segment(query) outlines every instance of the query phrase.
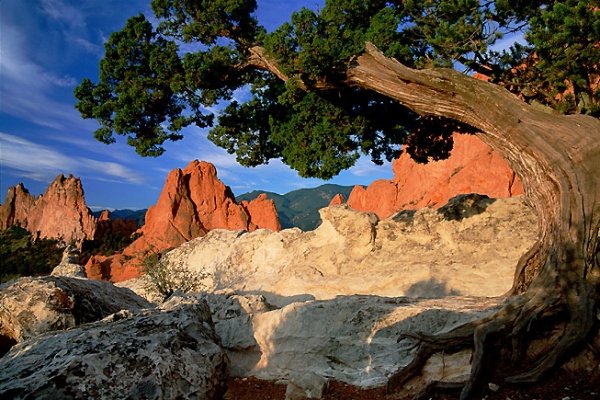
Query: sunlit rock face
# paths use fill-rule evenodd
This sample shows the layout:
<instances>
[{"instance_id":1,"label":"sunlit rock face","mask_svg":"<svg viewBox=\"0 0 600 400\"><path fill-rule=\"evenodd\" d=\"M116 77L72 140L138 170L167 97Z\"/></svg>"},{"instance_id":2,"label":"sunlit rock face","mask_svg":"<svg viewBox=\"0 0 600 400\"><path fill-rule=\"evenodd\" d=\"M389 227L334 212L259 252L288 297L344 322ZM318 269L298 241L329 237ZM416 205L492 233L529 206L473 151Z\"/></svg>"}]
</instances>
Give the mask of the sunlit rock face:
<instances>
[{"instance_id":1,"label":"sunlit rock face","mask_svg":"<svg viewBox=\"0 0 600 400\"><path fill-rule=\"evenodd\" d=\"M395 297L400 296L433 297L448 295L494 296L503 294L511 288L516 262L533 244L536 238L536 216L520 197L494 200L479 196L463 196L449 206L435 210L428 208L412 212L405 211L382 221L373 213L358 212L346 206L335 206L321 209L322 224L314 231L303 232L298 229L288 229L277 232L263 230L247 233L241 231L215 230L201 238L197 238L164 255L162 260L166 264L188 269L190 274L203 274L205 289L209 291L230 290L249 292L265 292L282 296L309 295L319 299L326 299L341 295L364 294Z\"/></svg>"},{"instance_id":2,"label":"sunlit rock face","mask_svg":"<svg viewBox=\"0 0 600 400\"><path fill-rule=\"evenodd\" d=\"M226 389L225 382L229 373L227 357L218 342L207 303L194 298L172 297L169 301L156 308L133 311L121 311L102 320L65 331L50 333L32 338L14 346L10 352L0 359L0 398L79 399L221 399Z\"/></svg>"},{"instance_id":3,"label":"sunlit rock face","mask_svg":"<svg viewBox=\"0 0 600 400\"><path fill-rule=\"evenodd\" d=\"M176 247L192 239L203 236L208 232L215 229L241 230L252 231L263 228L276 231L280 229L277 211L272 200L263 195L252 201L238 204L230 188L218 179L215 166L209 163L195 160L183 169L176 169L170 172L156 204L148 209L145 219L145 225L136 233L139 237L118 255L109 257L97 256L90 259L86 265L86 272L91 279L105 279L116 282L138 277L142 272L142 261L147 255Z\"/></svg>"},{"instance_id":4,"label":"sunlit rock face","mask_svg":"<svg viewBox=\"0 0 600 400\"><path fill-rule=\"evenodd\" d=\"M260 228L278 228L277 214L273 203L265 197L258 199L245 207L236 203L235 198L229 187L219 180L214 165L196 160L191 162L186 168L173 170L168 176L157 203L148 209L144 225L140 232L142 236L123 253L130 254L152 248L159 250L174 247L214 229L247 230L251 231ZM253 210L256 218L248 211Z\"/></svg>"},{"instance_id":5,"label":"sunlit rock face","mask_svg":"<svg viewBox=\"0 0 600 400\"><path fill-rule=\"evenodd\" d=\"M453 137L454 143L453 149L448 159L439 161L432 161L427 164L417 164L405 150L393 164L394 180L377 180L367 187L355 186L347 201L348 206L360 211L372 211L382 218L387 218L396 211L428 207L439 208L451 198L459 194L478 193L494 198L503 198L523 194L522 183L504 159L475 136L455 133Z\"/></svg>"},{"instance_id":6,"label":"sunlit rock face","mask_svg":"<svg viewBox=\"0 0 600 400\"><path fill-rule=\"evenodd\" d=\"M342 204L345 202L344 196L342 194L338 193L332 198L329 204L329 206L341 205Z\"/></svg>"},{"instance_id":7,"label":"sunlit rock face","mask_svg":"<svg viewBox=\"0 0 600 400\"><path fill-rule=\"evenodd\" d=\"M35 197L31 195L21 182L17 186L9 188L4 203L0 207L0 230L6 229L14 225L17 225L26 228L27 226L27 217L34 205L35 201Z\"/></svg>"},{"instance_id":8,"label":"sunlit rock face","mask_svg":"<svg viewBox=\"0 0 600 400\"><path fill-rule=\"evenodd\" d=\"M44 194L36 198L30 195L28 191L20 184L13 188L9 188L5 202L0 207L0 229L5 229L13 225L18 225L26 229L33 234L35 238L47 238L58 239L66 243L81 243L84 239L93 240L96 227L96 220L86 204L84 197L84 193L80 179L70 175L66 177L60 174L49 186Z\"/></svg>"},{"instance_id":9,"label":"sunlit rock face","mask_svg":"<svg viewBox=\"0 0 600 400\"><path fill-rule=\"evenodd\" d=\"M242 201L241 205L249 216L250 220L247 231L253 231L257 229L268 229L272 231L277 231L281 230L281 226L279 220L276 207L273 200L269 199L265 193L263 193L251 201Z\"/></svg>"}]
</instances>

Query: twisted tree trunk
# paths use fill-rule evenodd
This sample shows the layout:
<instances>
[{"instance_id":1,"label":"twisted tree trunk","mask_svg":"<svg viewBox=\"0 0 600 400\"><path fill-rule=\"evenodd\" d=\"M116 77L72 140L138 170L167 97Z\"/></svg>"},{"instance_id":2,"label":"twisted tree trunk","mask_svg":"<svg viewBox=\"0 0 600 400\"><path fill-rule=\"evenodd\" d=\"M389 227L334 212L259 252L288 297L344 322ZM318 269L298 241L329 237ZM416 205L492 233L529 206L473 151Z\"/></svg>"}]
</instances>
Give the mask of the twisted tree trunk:
<instances>
[{"instance_id":1,"label":"twisted tree trunk","mask_svg":"<svg viewBox=\"0 0 600 400\"><path fill-rule=\"evenodd\" d=\"M388 387L389 392L398 391L407 380L419 373L427 358L438 351L454 351L470 345L474 347L471 376L463 389L461 399L470 398L477 386L488 351L486 345L491 336L511 338L513 362L520 361L540 319L563 322L564 330L545 354L528 369L507 379L512 382L532 382L563 360L572 348L584 341L598 324L600 287L600 120L586 116L563 116L536 109L499 87L447 69L414 70L386 57L373 46L368 44L365 53L354 59L347 71L347 84L378 92L396 100L421 115L433 115L456 119L479 130L478 136L493 149L503 155L524 183L526 195L539 216L539 239L532 249L521 258L516 269L513 287L503 309L491 317L462 326L441 336L424 337L415 361L390 379Z\"/></svg>"}]
</instances>

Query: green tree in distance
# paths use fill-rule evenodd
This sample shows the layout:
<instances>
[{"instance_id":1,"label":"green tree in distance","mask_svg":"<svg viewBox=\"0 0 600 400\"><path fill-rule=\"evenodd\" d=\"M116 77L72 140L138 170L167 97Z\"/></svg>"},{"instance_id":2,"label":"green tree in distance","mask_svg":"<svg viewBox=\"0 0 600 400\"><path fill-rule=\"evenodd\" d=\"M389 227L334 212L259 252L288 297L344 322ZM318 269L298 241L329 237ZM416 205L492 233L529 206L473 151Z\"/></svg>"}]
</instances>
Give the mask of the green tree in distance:
<instances>
[{"instance_id":1,"label":"green tree in distance","mask_svg":"<svg viewBox=\"0 0 600 400\"><path fill-rule=\"evenodd\" d=\"M497 344L511 349L512 365L521 365L520 373L505 378L514 383L533 382L561 362L597 331L600 290L600 194L597 169L600 164L600 130L598 93L600 17L598 1L440 0L366 1L348 0L327 1L319 12L303 8L273 32L267 32L255 18L256 1L232 0L190 1L152 0L152 8L158 25L154 26L142 15L131 18L121 31L113 33L106 44L98 84L85 79L75 91L81 116L99 121L96 138L108 144L123 134L141 155L160 155L165 141L181 139L180 129L191 124L210 128L209 139L236 156L241 165L254 166L278 157L305 176L328 178L353 165L361 154L369 154L376 164L397 156L400 144L407 144L413 158L423 162L448 156L453 130L473 133L505 157L524 182L528 199L539 215L539 242L518 261L513 287L502 310L492 316L459 327L442 335L423 338L414 362L390 378L388 389L394 392L419 371L432 354L474 347L471 374L462 391L462 398L472 398L478 391L491 348ZM522 32L530 43L499 53L491 48L502 36ZM547 346L534 361L526 357L527 344L538 338ZM476 80L451 68L460 66L490 76L491 82ZM246 87L251 95L247 101L236 101L233 92ZM225 109L216 119L207 109L219 103ZM549 107L577 115L560 115ZM546 335L561 326L561 335ZM531 107L523 99L545 105Z\"/></svg>"}]
</instances>

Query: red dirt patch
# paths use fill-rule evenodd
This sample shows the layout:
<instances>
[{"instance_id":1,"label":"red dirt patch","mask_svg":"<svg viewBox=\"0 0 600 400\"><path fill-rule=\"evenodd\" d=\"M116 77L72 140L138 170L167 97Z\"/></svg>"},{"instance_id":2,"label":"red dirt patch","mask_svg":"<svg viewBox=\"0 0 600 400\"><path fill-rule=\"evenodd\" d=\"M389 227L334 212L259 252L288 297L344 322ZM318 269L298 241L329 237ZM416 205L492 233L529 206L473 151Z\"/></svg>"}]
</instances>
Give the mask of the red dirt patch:
<instances>
[{"instance_id":1,"label":"red dirt patch","mask_svg":"<svg viewBox=\"0 0 600 400\"><path fill-rule=\"evenodd\" d=\"M488 400L596 400L600 399L600 379L586 376L573 376L560 371L547 378L533 385L527 386L511 386L504 384L495 392L487 388L482 398ZM262 380L250 377L251 378L231 378L228 382L228 391L224 398L226 400L285 400L286 384ZM364 389L334 381L332 381L322 400L383 400L393 398L385 396L385 388ZM431 400L453 400L458 398L460 391L454 390L445 392L436 392L425 398Z\"/></svg>"}]
</instances>

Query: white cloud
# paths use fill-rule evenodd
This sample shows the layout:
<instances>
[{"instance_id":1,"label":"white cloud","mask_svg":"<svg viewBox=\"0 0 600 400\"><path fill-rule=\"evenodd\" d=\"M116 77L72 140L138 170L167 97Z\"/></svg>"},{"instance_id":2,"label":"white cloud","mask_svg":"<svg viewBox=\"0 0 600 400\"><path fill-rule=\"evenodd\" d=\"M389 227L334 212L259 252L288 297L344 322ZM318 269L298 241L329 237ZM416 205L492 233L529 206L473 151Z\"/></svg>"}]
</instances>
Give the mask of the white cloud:
<instances>
[{"instance_id":1,"label":"white cloud","mask_svg":"<svg viewBox=\"0 0 600 400\"><path fill-rule=\"evenodd\" d=\"M42 72L41 75L46 81L52 85L60 87L70 88L74 88L78 83L75 78L68 75L59 76L52 74L48 72Z\"/></svg>"},{"instance_id":2,"label":"white cloud","mask_svg":"<svg viewBox=\"0 0 600 400\"><path fill-rule=\"evenodd\" d=\"M143 183L144 180L133 171L120 164L112 162L100 161L89 159L81 159L85 166L91 170L119 178L130 183L139 184Z\"/></svg>"},{"instance_id":3,"label":"white cloud","mask_svg":"<svg viewBox=\"0 0 600 400\"><path fill-rule=\"evenodd\" d=\"M20 171L18 175L39 181L48 180L61 173L74 173L80 176L84 175L97 180L108 180L121 183L143 184L144 179L134 171L122 165L117 163L67 155L43 145L38 144L26 139L9 134L0 132L0 164L4 167Z\"/></svg>"},{"instance_id":4,"label":"white cloud","mask_svg":"<svg viewBox=\"0 0 600 400\"><path fill-rule=\"evenodd\" d=\"M184 138L181 142L169 143L167 152L174 159L187 163L195 159L209 162L215 165L220 173L224 170L239 168L244 168L237 163L235 155L229 154L225 150L218 147L208 140L206 130L194 127L183 130Z\"/></svg>"},{"instance_id":5,"label":"white cloud","mask_svg":"<svg viewBox=\"0 0 600 400\"><path fill-rule=\"evenodd\" d=\"M37 144L23 138L0 132L0 162L3 166L19 170L29 174L31 178L40 177L47 171L51 170L69 171L74 165L73 159L65 156L49 148Z\"/></svg>"}]
</instances>

